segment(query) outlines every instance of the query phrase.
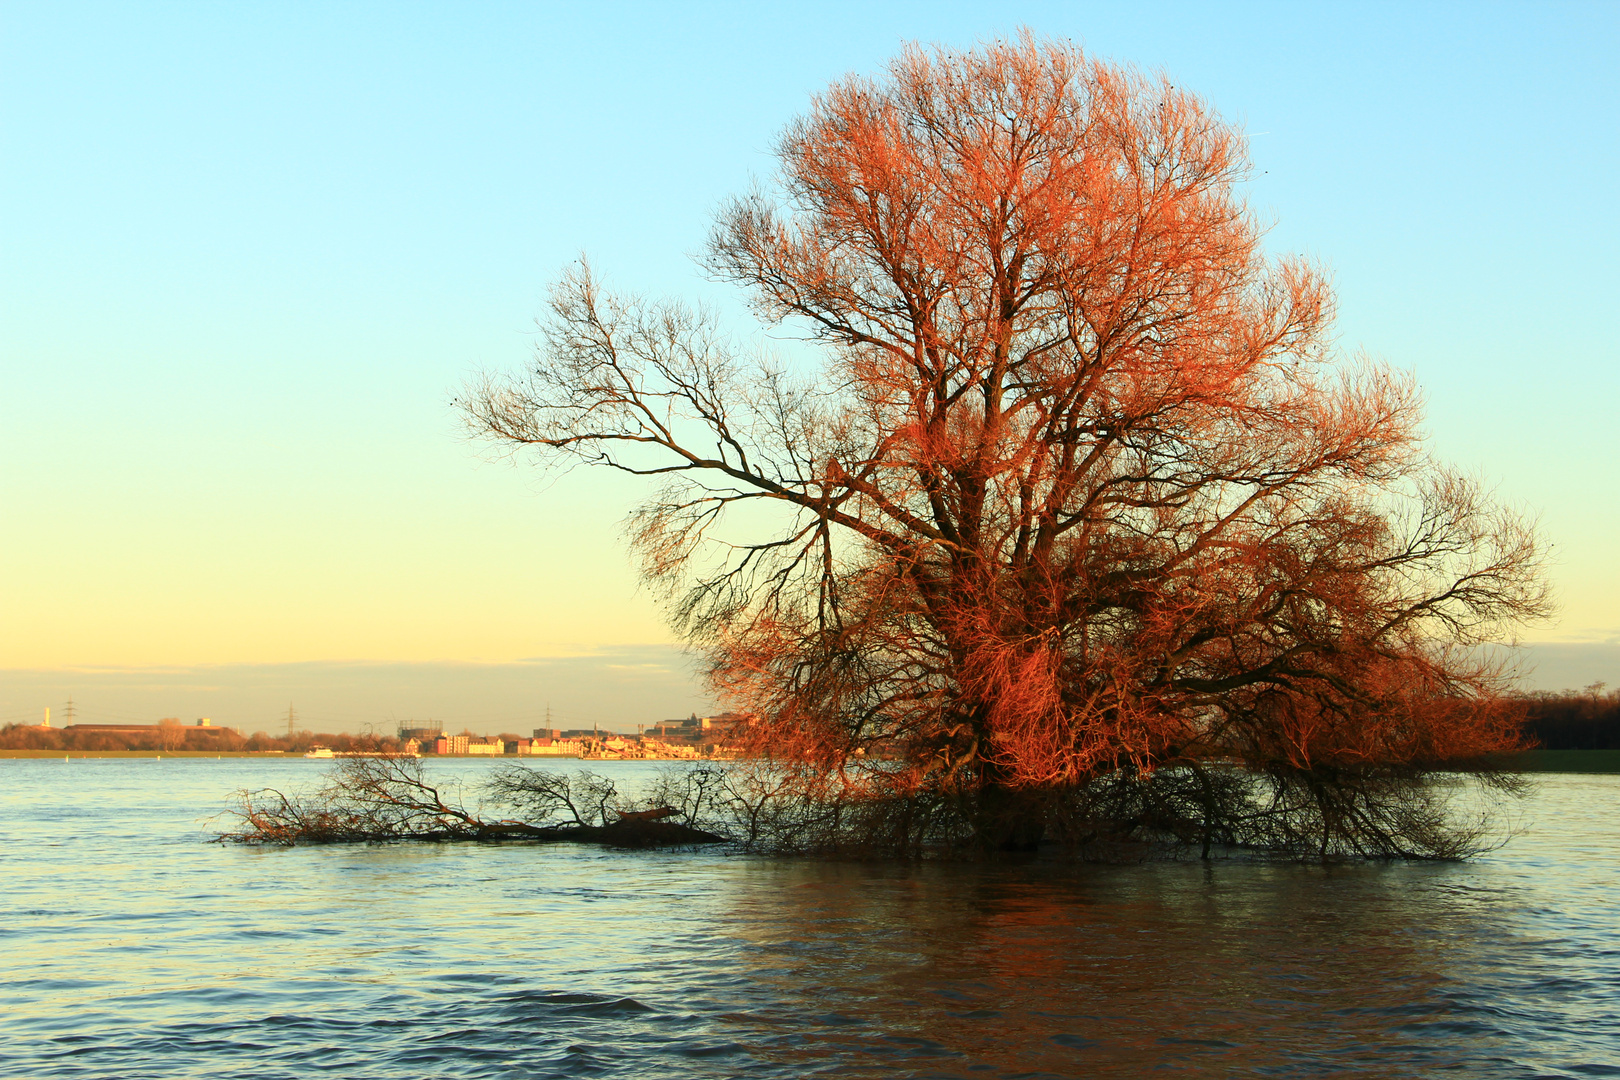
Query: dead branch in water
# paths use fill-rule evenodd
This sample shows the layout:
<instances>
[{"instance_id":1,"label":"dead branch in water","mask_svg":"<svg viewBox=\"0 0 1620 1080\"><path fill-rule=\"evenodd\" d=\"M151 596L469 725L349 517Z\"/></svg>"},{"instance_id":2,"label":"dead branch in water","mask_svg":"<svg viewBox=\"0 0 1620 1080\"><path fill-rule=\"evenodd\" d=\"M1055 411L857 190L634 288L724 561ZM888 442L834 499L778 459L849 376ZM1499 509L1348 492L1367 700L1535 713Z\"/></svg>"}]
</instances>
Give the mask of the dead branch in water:
<instances>
[{"instance_id":1,"label":"dead branch in water","mask_svg":"<svg viewBox=\"0 0 1620 1080\"><path fill-rule=\"evenodd\" d=\"M523 815L519 818L489 818L428 781L418 758L380 757L341 760L320 788L310 794L287 794L272 788L239 791L233 813L240 825L219 835L218 840L246 844L294 845L399 841L567 842L623 847L680 846L723 842L726 838L658 814L665 806L632 811L620 798L611 780L588 773L566 774L506 765L482 789L492 803Z\"/></svg>"}]
</instances>

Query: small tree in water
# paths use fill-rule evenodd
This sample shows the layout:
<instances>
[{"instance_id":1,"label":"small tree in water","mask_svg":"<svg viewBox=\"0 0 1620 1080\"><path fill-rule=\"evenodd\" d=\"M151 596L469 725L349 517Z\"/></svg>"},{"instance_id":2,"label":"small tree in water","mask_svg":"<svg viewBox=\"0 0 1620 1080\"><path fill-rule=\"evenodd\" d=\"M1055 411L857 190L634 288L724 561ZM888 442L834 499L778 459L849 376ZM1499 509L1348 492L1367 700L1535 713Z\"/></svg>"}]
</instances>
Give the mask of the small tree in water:
<instances>
[{"instance_id":1,"label":"small tree in water","mask_svg":"<svg viewBox=\"0 0 1620 1080\"><path fill-rule=\"evenodd\" d=\"M1546 610L1534 532L1421 449L1419 393L1408 376L1330 350L1333 297L1319 268L1262 253L1262 230L1237 191L1249 168L1242 136L1197 98L1167 82L1026 36L966 52L907 48L879 79L849 77L831 86L778 140L779 184L724 206L707 246L707 268L744 288L765 325L811 343L791 360L744 356L708 313L609 295L584 266L557 282L533 368L474 387L463 406L479 432L554 465L580 461L660 479L661 490L635 514L634 538L650 578L669 587L676 624L708 659L715 686L756 719L751 741L842 793L949 803L978 849L1030 845L1052 826L1377 854L1447 852L1422 788L1435 767L1517 746L1518 714L1500 699L1503 676L1469 649Z\"/></svg>"}]
</instances>

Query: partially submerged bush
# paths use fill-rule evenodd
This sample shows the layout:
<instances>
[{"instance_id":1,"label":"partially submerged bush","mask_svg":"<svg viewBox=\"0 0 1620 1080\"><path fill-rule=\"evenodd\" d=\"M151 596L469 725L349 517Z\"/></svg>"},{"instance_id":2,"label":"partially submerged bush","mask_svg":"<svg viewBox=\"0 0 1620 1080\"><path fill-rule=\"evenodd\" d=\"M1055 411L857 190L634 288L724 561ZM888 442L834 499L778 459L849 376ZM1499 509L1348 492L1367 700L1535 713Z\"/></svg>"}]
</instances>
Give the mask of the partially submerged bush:
<instances>
[{"instance_id":1,"label":"partially submerged bush","mask_svg":"<svg viewBox=\"0 0 1620 1080\"><path fill-rule=\"evenodd\" d=\"M1226 764L1187 765L1148 772L1122 767L1083 784L1034 790L1013 802L1002 793L968 789L954 795L893 781L883 766L831 778L808 768L752 762L720 772L704 786L708 812L704 826L726 834L746 849L776 854L829 854L892 858L933 856L982 857L1004 851L1056 848L1082 858L1104 860L1138 857L1151 852L1211 854L1239 850L1292 858L1460 859L1492 848L1500 835L1497 798L1523 793L1523 777L1501 772L1422 772L1385 769L1345 770L1328 779L1309 772L1257 772ZM983 838L1009 836L1003 821L1041 824L991 848Z\"/></svg>"},{"instance_id":2,"label":"partially submerged bush","mask_svg":"<svg viewBox=\"0 0 1620 1080\"><path fill-rule=\"evenodd\" d=\"M239 792L238 826L220 839L255 844L476 840L590 843L634 847L727 843L737 850L765 854L879 858L972 857L1047 846L1084 858L1111 860L1154 852L1211 854L1236 849L1297 858L1461 858L1489 848L1497 834L1488 800L1477 800L1472 815L1457 808L1471 781L1477 793L1511 795L1522 792L1523 778L1498 772L1450 773L1365 769L1323 777L1308 772L1256 772L1225 764L1193 764L1147 772L1123 767L1084 784L1032 792L1016 804L987 806L983 789L947 794L898 776L894 763L875 761L833 772L761 760L666 768L639 799L626 798L608 776L504 765L477 788L474 806L430 783L417 759L385 758L343 760L314 793L289 795L273 789ZM982 841L987 820L997 837L996 816L1041 823L1041 831L991 850Z\"/></svg>"},{"instance_id":3,"label":"partially submerged bush","mask_svg":"<svg viewBox=\"0 0 1620 1080\"><path fill-rule=\"evenodd\" d=\"M1207 859L1216 848L1256 851L1295 858L1365 858L1456 859L1493 848L1501 832L1494 797L1523 794L1523 778L1499 771L1431 772L1385 768L1343 769L1328 778L1306 770L1251 771L1230 765L1186 765L1145 774L1127 769L1115 771L1061 795L1050 817L1057 839L1070 846L1102 850L1123 845L1152 845L1197 851Z\"/></svg>"},{"instance_id":4,"label":"partially submerged bush","mask_svg":"<svg viewBox=\"0 0 1620 1080\"><path fill-rule=\"evenodd\" d=\"M635 809L619 796L611 780L586 773L570 774L506 766L480 788L492 809L510 809L526 816L519 818L493 816L479 802L469 809L458 793L449 795L429 781L418 758L384 757L343 759L314 793L289 795L273 788L239 792L234 814L239 827L222 833L218 839L237 843L282 845L398 841L497 841L572 842L634 847L716 843L726 839L668 819L662 808Z\"/></svg>"}]
</instances>

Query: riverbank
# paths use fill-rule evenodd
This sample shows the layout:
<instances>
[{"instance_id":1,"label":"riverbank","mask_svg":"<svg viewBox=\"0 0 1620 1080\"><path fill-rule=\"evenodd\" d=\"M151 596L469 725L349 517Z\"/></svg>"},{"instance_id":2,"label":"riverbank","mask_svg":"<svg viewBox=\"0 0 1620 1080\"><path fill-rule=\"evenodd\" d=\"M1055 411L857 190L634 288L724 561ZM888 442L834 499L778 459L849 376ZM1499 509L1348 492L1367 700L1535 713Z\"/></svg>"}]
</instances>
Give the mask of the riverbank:
<instances>
[{"instance_id":1,"label":"riverbank","mask_svg":"<svg viewBox=\"0 0 1620 1080\"><path fill-rule=\"evenodd\" d=\"M197 750L158 751L144 750L112 751L76 751L27 749L23 750L0 750L0 759L187 759L261 758L287 760L305 760L301 751L219 751ZM1620 774L1620 750L1600 750L1536 750L1513 756L1509 763L1515 769L1528 773ZM442 760L512 761L543 767L541 763L548 761L599 761L620 759L586 759L556 755L512 755L477 757L456 755ZM640 761L689 761L707 760L680 757L650 758L633 759ZM334 759L323 758L307 760L330 761Z\"/></svg>"},{"instance_id":2,"label":"riverbank","mask_svg":"<svg viewBox=\"0 0 1620 1080\"><path fill-rule=\"evenodd\" d=\"M1614 749L1578 750L1535 750L1516 755L1509 759L1510 766L1526 773L1563 773L1608 774L1620 773L1620 750Z\"/></svg>"},{"instance_id":3,"label":"riverbank","mask_svg":"<svg viewBox=\"0 0 1620 1080\"><path fill-rule=\"evenodd\" d=\"M303 759L302 752L284 751L164 750L140 750L96 751L37 749L0 749L0 759L70 759L179 758L217 759L237 758Z\"/></svg>"},{"instance_id":4,"label":"riverbank","mask_svg":"<svg viewBox=\"0 0 1620 1080\"><path fill-rule=\"evenodd\" d=\"M231 758L306 759L302 751L147 750L90 751L54 749L0 749L0 759L64 759L181 758L216 759ZM486 761L515 762L538 765L547 761L628 761L691 762L734 759L697 758L688 756L661 756L649 755L632 758L617 756L610 757L573 754L550 754L508 755L424 755L426 760ZM349 752L341 752L333 756L308 759L327 762L356 755Z\"/></svg>"}]
</instances>

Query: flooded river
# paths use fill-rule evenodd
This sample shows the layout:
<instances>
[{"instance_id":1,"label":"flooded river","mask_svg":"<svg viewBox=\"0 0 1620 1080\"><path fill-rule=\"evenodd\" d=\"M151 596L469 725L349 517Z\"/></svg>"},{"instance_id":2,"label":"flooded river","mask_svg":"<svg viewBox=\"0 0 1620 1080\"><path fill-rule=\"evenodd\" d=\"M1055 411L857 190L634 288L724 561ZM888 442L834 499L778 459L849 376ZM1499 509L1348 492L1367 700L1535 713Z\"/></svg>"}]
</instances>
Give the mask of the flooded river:
<instances>
[{"instance_id":1,"label":"flooded river","mask_svg":"<svg viewBox=\"0 0 1620 1080\"><path fill-rule=\"evenodd\" d=\"M1548 775L1522 808L1524 833L1502 850L1466 864L1315 866L1180 862L1139 865L897 866L761 860L714 853L619 853L559 846L401 846L260 850L205 843L232 789L312 782L326 766L300 760L0 760L0 1075L8 1077L388 1078L713 1077L1228 1077L1620 1077L1620 775ZM633 788L647 764L592 763ZM434 763L438 774L484 775L488 761Z\"/></svg>"}]
</instances>

